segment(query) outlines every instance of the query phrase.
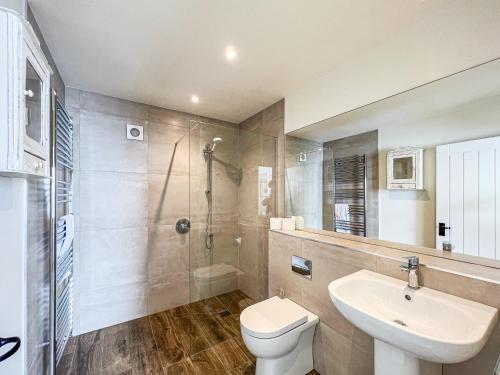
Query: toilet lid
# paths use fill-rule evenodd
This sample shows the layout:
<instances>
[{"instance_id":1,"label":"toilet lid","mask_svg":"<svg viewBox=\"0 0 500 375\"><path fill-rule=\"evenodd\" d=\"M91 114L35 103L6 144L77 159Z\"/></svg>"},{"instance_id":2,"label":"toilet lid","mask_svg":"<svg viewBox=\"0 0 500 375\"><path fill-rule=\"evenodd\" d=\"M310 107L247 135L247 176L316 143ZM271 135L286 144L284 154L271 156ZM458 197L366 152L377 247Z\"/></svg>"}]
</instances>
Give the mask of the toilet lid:
<instances>
[{"instance_id":1,"label":"toilet lid","mask_svg":"<svg viewBox=\"0 0 500 375\"><path fill-rule=\"evenodd\" d=\"M240 317L241 329L251 336L258 338L273 338L281 335L307 322L307 311L295 303L288 299L282 299L278 297L273 297L248 307L241 313Z\"/></svg>"}]
</instances>

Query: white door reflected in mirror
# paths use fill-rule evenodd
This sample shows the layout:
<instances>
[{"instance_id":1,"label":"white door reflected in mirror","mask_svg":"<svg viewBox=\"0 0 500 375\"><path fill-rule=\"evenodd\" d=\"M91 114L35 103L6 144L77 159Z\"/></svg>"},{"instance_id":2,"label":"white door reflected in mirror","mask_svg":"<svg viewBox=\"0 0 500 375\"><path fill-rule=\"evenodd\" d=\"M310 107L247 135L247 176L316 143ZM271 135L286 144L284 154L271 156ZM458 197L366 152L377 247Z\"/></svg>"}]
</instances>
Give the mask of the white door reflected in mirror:
<instances>
[{"instance_id":1,"label":"white door reflected in mirror","mask_svg":"<svg viewBox=\"0 0 500 375\"><path fill-rule=\"evenodd\" d=\"M500 225L496 224L500 221L500 136L482 139L438 146L436 158L436 248L442 248L447 241L452 243L454 252L500 260Z\"/></svg>"}]
</instances>

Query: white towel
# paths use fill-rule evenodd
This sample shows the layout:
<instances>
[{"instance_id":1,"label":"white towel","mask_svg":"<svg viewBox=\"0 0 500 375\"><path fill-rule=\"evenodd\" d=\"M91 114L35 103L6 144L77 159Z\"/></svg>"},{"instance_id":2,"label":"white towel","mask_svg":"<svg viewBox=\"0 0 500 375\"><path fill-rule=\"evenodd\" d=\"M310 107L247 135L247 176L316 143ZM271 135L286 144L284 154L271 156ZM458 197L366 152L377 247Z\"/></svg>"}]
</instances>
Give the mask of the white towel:
<instances>
[{"instance_id":1,"label":"white towel","mask_svg":"<svg viewBox=\"0 0 500 375\"><path fill-rule=\"evenodd\" d=\"M296 224L296 229L299 230L303 230L305 225L305 221L303 217L302 216L298 216L295 218Z\"/></svg>"},{"instance_id":2,"label":"white towel","mask_svg":"<svg viewBox=\"0 0 500 375\"><path fill-rule=\"evenodd\" d=\"M282 225L283 219L281 218L270 218L270 230L282 230Z\"/></svg>"},{"instance_id":3,"label":"white towel","mask_svg":"<svg viewBox=\"0 0 500 375\"><path fill-rule=\"evenodd\" d=\"M283 218L282 225L282 230L287 231L294 231L295 229L295 218Z\"/></svg>"},{"instance_id":4,"label":"white towel","mask_svg":"<svg viewBox=\"0 0 500 375\"><path fill-rule=\"evenodd\" d=\"M342 221L350 221L349 206L348 204L335 204L334 208L335 210L335 220ZM350 233L350 231L345 229L336 228L337 233L338 232L345 233Z\"/></svg>"},{"instance_id":5,"label":"white towel","mask_svg":"<svg viewBox=\"0 0 500 375\"><path fill-rule=\"evenodd\" d=\"M60 219L65 221L65 237L59 251L59 256L63 255L66 251L68 251L71 246L72 242L74 238L74 216L73 214L69 214L60 218Z\"/></svg>"},{"instance_id":6,"label":"white towel","mask_svg":"<svg viewBox=\"0 0 500 375\"><path fill-rule=\"evenodd\" d=\"M349 205L347 204L335 204L335 219L338 220L348 221L350 220L349 209Z\"/></svg>"}]
</instances>

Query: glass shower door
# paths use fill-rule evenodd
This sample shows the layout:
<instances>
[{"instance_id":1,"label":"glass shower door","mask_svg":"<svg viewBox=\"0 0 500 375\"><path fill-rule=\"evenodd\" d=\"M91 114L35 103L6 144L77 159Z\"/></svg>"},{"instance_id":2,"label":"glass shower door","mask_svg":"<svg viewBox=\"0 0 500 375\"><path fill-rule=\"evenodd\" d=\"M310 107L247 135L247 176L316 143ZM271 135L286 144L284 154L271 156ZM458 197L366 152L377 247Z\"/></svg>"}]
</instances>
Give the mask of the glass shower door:
<instances>
[{"instance_id":1,"label":"glass shower door","mask_svg":"<svg viewBox=\"0 0 500 375\"><path fill-rule=\"evenodd\" d=\"M238 192L240 181L240 170L238 162L238 132L237 128L198 122L194 122L190 137L190 218L191 222L190 241L190 296L191 302L201 300L226 293L237 288L238 268L238 239L237 235L238 211Z\"/></svg>"},{"instance_id":2,"label":"glass shower door","mask_svg":"<svg viewBox=\"0 0 500 375\"><path fill-rule=\"evenodd\" d=\"M190 131L189 192L191 228L189 242L190 296L189 318L191 355L218 345L244 350L240 332L239 315L244 308L259 300L267 298L267 237L269 217L275 215L276 139L258 133L242 131L236 127L196 122L192 122Z\"/></svg>"},{"instance_id":3,"label":"glass shower door","mask_svg":"<svg viewBox=\"0 0 500 375\"><path fill-rule=\"evenodd\" d=\"M197 301L216 296L240 289L255 300L267 299L267 236L269 217L275 215L276 177L276 138L264 135L259 132L247 132L234 127L197 122L193 122L190 134L190 219L191 223L190 240L190 302Z\"/></svg>"}]
</instances>

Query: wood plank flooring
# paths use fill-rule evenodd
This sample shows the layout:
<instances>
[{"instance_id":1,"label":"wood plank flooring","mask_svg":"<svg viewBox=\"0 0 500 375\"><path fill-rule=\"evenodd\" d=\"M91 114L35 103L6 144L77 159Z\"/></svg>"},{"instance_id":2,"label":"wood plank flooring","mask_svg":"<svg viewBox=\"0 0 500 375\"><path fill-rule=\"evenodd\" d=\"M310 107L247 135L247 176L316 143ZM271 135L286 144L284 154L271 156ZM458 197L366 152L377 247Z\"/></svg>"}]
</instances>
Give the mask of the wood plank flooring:
<instances>
[{"instance_id":1,"label":"wood plank flooring","mask_svg":"<svg viewBox=\"0 0 500 375\"><path fill-rule=\"evenodd\" d=\"M246 348L240 335L239 316L242 310L255 302L242 292L238 290L222 295L175 308L156 314L71 338L57 367L56 375L165 375L208 375L212 374L231 375L255 373L255 358Z\"/></svg>"}]
</instances>

